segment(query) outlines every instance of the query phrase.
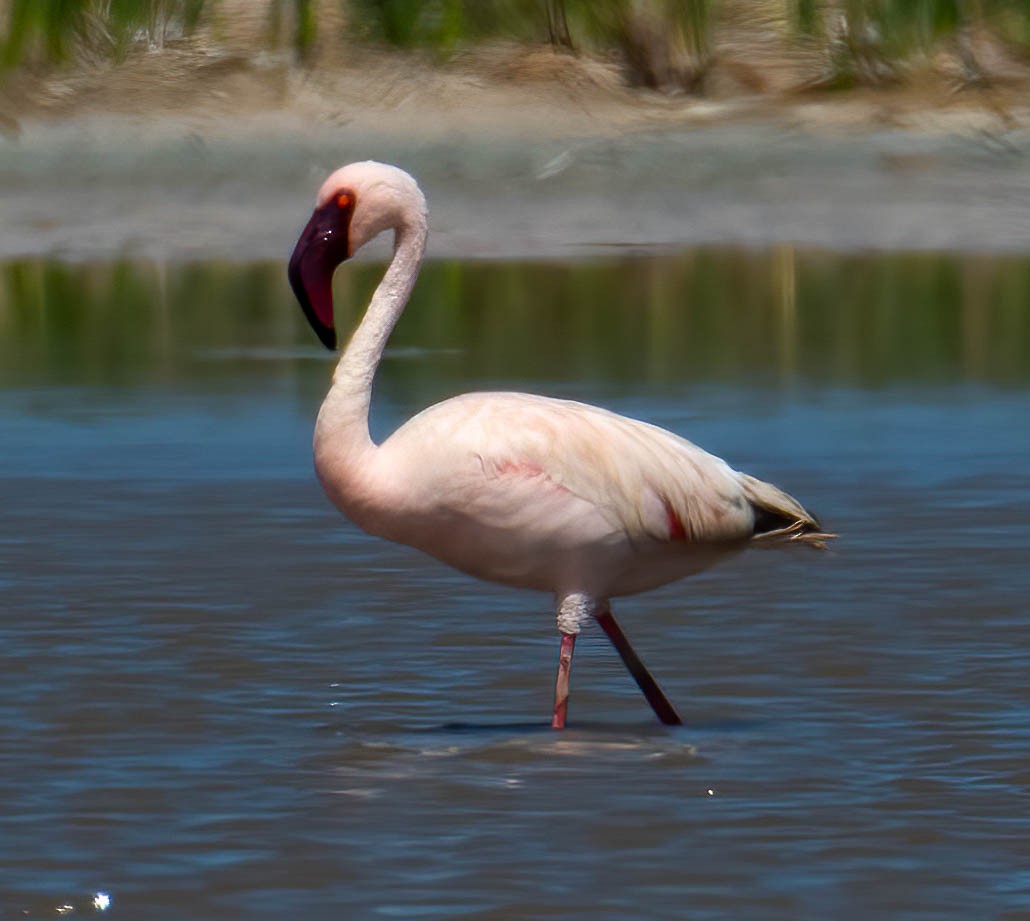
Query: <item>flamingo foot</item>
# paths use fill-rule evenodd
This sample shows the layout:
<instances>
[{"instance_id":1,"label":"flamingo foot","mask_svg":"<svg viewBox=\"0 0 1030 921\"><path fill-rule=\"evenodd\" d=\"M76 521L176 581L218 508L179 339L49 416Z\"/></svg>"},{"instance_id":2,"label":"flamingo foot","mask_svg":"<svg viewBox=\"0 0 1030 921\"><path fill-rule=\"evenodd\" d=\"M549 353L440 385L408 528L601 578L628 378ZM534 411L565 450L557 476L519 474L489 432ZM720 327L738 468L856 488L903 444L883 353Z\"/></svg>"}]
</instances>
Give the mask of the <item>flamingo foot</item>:
<instances>
[{"instance_id":1,"label":"flamingo foot","mask_svg":"<svg viewBox=\"0 0 1030 921\"><path fill-rule=\"evenodd\" d=\"M571 666L576 639L576 634L562 633L555 692L555 700L551 728L556 729L564 729L567 715Z\"/></svg>"},{"instance_id":2,"label":"flamingo foot","mask_svg":"<svg viewBox=\"0 0 1030 921\"><path fill-rule=\"evenodd\" d=\"M666 725L682 725L683 721L635 651L626 636L610 611L608 610L596 617L598 622L612 643L660 721Z\"/></svg>"}]
</instances>

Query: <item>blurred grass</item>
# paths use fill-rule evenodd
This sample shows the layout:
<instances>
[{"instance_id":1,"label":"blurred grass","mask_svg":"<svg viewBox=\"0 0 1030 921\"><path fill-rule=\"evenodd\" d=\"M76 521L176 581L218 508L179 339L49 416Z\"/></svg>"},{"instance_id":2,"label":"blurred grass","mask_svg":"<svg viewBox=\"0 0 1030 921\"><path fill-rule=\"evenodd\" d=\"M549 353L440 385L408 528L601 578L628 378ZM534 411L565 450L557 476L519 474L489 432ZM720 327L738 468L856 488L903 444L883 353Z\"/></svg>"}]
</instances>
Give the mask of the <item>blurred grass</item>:
<instances>
[{"instance_id":1,"label":"blurred grass","mask_svg":"<svg viewBox=\"0 0 1030 921\"><path fill-rule=\"evenodd\" d=\"M417 389L423 400L444 396L470 376L491 387L536 380L545 388L562 381L629 380L663 386L686 382L761 380L780 387L807 380L866 387L974 382L999 386L1025 386L1030 380L1030 259L947 254L834 254L781 247L768 253L707 248L673 255L562 263L430 261L425 267L410 306L391 340L391 350L431 350L447 360L395 363L389 374ZM89 265L34 260L0 263L0 386L29 386L42 382L103 386L172 382L185 387L211 370L199 356L211 351L269 351L326 360L292 298L281 265L213 263L174 265L134 261ZM337 324L345 339L381 276L382 266L357 262L336 275Z\"/></svg>"},{"instance_id":2,"label":"blurred grass","mask_svg":"<svg viewBox=\"0 0 1030 921\"><path fill-rule=\"evenodd\" d=\"M767 39L770 30L784 47L820 55L825 62L822 86L891 83L903 78L907 69L942 47L950 48L961 61L969 81L983 76L973 48L973 36L989 34L1024 56L1030 46L1030 0L252 0L245 17L265 16L269 46L286 39L304 62L324 28L329 46L355 41L401 48L424 48L445 56L459 48L499 39L528 43L548 42L559 47L619 58L627 83L667 90L704 90L705 75L717 51L719 36L736 29L742 44ZM239 0L0 0L0 60L6 66L60 63L81 54L118 57L133 45L161 46L168 38L182 39L217 17L229 32L244 19Z\"/></svg>"},{"instance_id":3,"label":"blurred grass","mask_svg":"<svg viewBox=\"0 0 1030 921\"><path fill-rule=\"evenodd\" d=\"M77 50L119 57L134 42L162 45L169 35L185 35L195 28L210 0L8 0L7 21L0 52L0 60L8 67L30 60L65 61Z\"/></svg>"}]
</instances>

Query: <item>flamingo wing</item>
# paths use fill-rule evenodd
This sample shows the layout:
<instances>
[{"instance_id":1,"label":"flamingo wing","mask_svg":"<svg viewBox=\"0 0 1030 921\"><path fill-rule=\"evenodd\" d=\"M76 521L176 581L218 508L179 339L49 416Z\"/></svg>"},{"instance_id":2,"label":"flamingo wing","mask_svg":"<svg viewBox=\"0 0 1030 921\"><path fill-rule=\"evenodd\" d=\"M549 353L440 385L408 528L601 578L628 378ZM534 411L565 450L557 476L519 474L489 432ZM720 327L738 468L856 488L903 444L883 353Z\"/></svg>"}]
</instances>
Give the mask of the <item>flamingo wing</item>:
<instances>
[{"instance_id":1,"label":"flamingo wing","mask_svg":"<svg viewBox=\"0 0 1030 921\"><path fill-rule=\"evenodd\" d=\"M387 442L429 443L429 430L437 444L445 440L451 467L466 458L484 479L493 486L527 480L545 481L594 507L614 529L633 541L642 539L710 543L747 539L754 534L755 515L745 479L724 462L686 440L660 428L586 404L517 393L478 393L461 396L437 405L414 417Z\"/></svg>"}]
</instances>

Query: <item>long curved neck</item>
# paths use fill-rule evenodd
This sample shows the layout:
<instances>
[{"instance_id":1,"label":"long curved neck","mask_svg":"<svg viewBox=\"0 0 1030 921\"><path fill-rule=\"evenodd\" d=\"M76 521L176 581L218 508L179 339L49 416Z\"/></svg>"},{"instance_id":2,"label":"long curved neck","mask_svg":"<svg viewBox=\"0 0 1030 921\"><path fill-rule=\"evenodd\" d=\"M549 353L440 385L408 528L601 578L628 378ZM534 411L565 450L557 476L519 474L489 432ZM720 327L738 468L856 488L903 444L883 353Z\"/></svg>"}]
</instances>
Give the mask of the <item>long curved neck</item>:
<instances>
[{"instance_id":1,"label":"long curved neck","mask_svg":"<svg viewBox=\"0 0 1030 921\"><path fill-rule=\"evenodd\" d=\"M418 274L426 246L427 228L424 216L419 213L395 228L394 256L373 296L362 320L354 332L335 370L332 385L321 407L315 429L315 449L331 440L334 454L351 458L375 447L369 434L368 419L374 377L388 339L406 305Z\"/></svg>"}]
</instances>

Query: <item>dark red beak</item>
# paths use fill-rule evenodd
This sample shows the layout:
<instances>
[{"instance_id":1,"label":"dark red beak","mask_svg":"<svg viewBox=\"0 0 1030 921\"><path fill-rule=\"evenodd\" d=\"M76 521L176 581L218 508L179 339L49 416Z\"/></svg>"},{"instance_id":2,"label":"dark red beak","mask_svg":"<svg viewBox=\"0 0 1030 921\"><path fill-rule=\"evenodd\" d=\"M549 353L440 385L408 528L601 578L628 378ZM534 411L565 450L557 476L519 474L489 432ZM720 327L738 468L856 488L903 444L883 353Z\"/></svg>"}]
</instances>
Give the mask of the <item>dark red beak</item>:
<instances>
[{"instance_id":1,"label":"dark red beak","mask_svg":"<svg viewBox=\"0 0 1030 921\"><path fill-rule=\"evenodd\" d=\"M332 277L337 266L349 256L349 227L353 204L353 195L340 192L324 205L316 209L300 236L289 263L288 275L291 286L309 322L323 344L330 349L337 348L332 295Z\"/></svg>"}]
</instances>

